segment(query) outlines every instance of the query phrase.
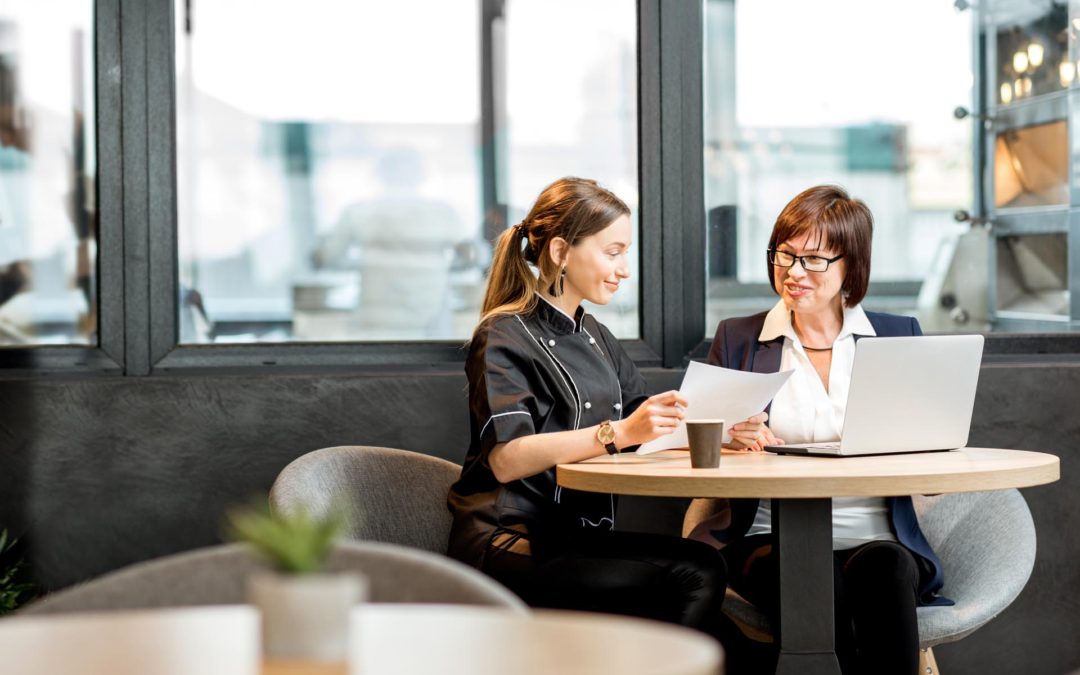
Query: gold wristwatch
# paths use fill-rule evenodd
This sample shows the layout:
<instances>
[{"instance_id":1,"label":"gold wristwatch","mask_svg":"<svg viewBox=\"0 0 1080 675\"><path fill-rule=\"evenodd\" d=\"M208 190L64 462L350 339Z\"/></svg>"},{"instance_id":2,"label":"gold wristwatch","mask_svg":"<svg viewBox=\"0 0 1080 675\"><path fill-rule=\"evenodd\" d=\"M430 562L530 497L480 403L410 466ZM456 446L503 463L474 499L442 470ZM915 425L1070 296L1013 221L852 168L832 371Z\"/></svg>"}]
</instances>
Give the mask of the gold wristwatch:
<instances>
[{"instance_id":1,"label":"gold wristwatch","mask_svg":"<svg viewBox=\"0 0 1080 675\"><path fill-rule=\"evenodd\" d=\"M612 422L609 420L601 423L597 431L596 436L597 440L603 445L608 453L612 455L618 454L619 451L614 442L616 435Z\"/></svg>"}]
</instances>

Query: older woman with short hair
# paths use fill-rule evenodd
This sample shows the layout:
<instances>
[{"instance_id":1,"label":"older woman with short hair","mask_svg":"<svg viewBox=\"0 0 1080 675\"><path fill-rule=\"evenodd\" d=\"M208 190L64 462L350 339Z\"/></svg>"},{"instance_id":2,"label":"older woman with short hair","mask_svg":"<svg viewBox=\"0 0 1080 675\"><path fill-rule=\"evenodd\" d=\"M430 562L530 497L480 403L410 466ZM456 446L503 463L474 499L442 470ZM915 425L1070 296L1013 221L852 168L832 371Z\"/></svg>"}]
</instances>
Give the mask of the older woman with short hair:
<instances>
[{"instance_id":1,"label":"older woman with short hair","mask_svg":"<svg viewBox=\"0 0 1080 675\"><path fill-rule=\"evenodd\" d=\"M922 334L914 318L865 311L861 305L869 284L873 217L868 207L838 186L822 185L804 191L787 204L776 220L766 253L770 283L780 299L771 310L752 316L721 321L708 356L711 364L753 372L794 371L770 405L768 428L763 428L758 444L822 442L840 438L857 339L864 336L909 336ZM918 662L918 632L916 606L952 603L936 595L944 583L941 564L919 528L910 496L882 498L834 498L833 509L837 650L844 673L916 673ZM777 565L771 528L771 502L764 500L732 500L731 510L699 525L692 536L720 546L729 570L729 585L777 621L778 613Z\"/></svg>"}]
</instances>

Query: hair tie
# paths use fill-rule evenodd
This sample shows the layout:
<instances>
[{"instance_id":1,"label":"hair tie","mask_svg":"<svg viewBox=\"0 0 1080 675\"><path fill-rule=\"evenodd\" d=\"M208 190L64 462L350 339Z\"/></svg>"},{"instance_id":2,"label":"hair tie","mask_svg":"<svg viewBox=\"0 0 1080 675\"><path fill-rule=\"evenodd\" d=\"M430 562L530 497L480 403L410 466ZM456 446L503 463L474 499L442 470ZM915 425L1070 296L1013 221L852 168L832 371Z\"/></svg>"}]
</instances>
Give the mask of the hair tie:
<instances>
[{"instance_id":1,"label":"hair tie","mask_svg":"<svg viewBox=\"0 0 1080 675\"><path fill-rule=\"evenodd\" d=\"M535 264L536 260L535 252L528 237L527 227L523 221L512 226L521 242L520 247L521 252L526 261L530 262Z\"/></svg>"}]
</instances>

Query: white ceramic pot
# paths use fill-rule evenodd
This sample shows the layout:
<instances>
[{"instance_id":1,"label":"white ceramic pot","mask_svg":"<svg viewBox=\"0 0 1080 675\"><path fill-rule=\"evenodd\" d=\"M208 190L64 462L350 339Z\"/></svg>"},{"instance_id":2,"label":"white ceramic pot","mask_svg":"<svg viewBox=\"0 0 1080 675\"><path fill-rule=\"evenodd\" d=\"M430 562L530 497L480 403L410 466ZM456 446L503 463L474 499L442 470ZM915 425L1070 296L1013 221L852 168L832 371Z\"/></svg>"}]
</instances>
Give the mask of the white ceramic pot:
<instances>
[{"instance_id":1,"label":"white ceramic pot","mask_svg":"<svg viewBox=\"0 0 1080 675\"><path fill-rule=\"evenodd\" d=\"M362 575L351 573L317 574L298 575L266 572L253 575L248 582L248 600L261 611L263 652L266 658L272 660L299 660L333 662L345 662L347 655L349 609L366 599L368 583Z\"/></svg>"}]
</instances>

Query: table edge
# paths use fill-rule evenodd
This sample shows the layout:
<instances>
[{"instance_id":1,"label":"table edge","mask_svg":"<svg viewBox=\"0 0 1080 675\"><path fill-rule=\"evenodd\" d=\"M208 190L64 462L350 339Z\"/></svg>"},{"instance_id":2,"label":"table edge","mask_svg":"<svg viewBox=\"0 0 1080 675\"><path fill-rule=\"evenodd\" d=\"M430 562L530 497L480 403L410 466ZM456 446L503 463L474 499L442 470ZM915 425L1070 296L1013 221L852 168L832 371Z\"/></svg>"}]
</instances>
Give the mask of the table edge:
<instances>
[{"instance_id":1,"label":"table edge","mask_svg":"<svg viewBox=\"0 0 1080 675\"><path fill-rule=\"evenodd\" d=\"M1017 468L996 468L944 474L929 473L894 476L837 476L787 477L702 474L698 475L669 475L611 474L591 469L581 469L586 464L563 464L556 467L557 484L563 487L576 490L641 496L741 498L811 498L908 495L969 492L1032 487L1051 483L1060 479L1060 459L1053 454L1028 451L1018 451L1040 456L1045 462ZM845 458L821 458L821 461L844 462Z\"/></svg>"}]
</instances>

